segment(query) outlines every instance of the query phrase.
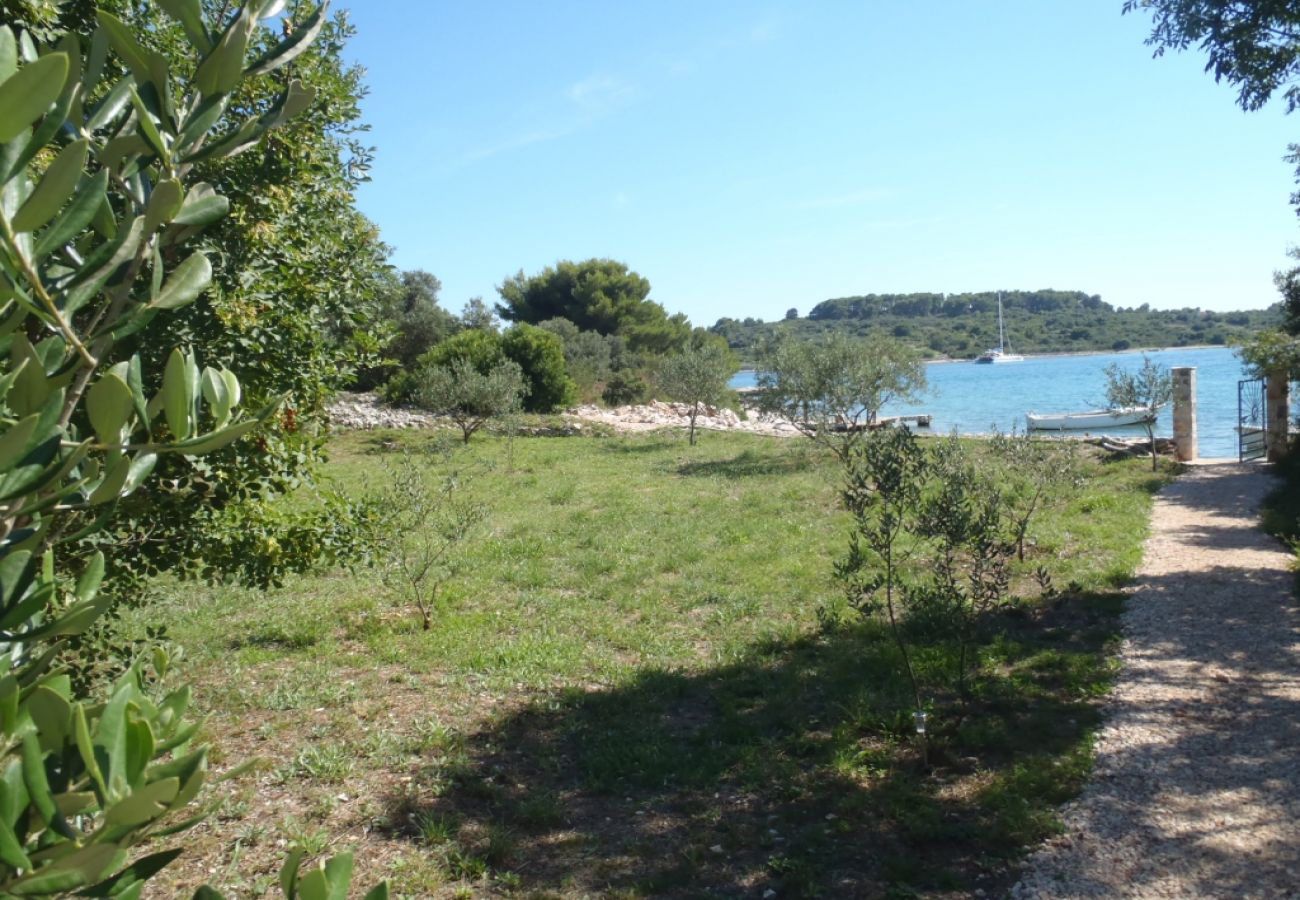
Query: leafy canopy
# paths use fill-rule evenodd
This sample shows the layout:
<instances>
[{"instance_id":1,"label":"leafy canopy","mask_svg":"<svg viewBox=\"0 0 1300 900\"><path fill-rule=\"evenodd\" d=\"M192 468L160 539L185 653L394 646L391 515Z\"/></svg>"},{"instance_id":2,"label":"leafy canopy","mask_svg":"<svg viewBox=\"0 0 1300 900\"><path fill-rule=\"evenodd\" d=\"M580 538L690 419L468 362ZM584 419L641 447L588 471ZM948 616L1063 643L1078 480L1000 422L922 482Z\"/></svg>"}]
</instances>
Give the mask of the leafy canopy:
<instances>
[{"instance_id":1,"label":"leafy canopy","mask_svg":"<svg viewBox=\"0 0 1300 900\"><path fill-rule=\"evenodd\" d=\"M657 381L669 398L690 404L688 442L694 446L696 438L696 421L703 405L717 405L727 393L729 380L738 368L738 361L722 341L715 339L688 348L679 354L667 357L661 363Z\"/></svg>"},{"instance_id":2,"label":"leafy canopy","mask_svg":"<svg viewBox=\"0 0 1300 900\"><path fill-rule=\"evenodd\" d=\"M859 433L873 420L880 409L891 400L914 400L926 386L924 367L919 354L894 340L880 336L858 339L836 332L819 341L777 338L761 354L762 369L757 380L762 408L791 422L806 435L831 448L843 461Z\"/></svg>"},{"instance_id":3,"label":"leafy canopy","mask_svg":"<svg viewBox=\"0 0 1300 900\"><path fill-rule=\"evenodd\" d=\"M495 309L507 321L537 324L555 318L566 318L580 329L625 336L631 350L661 353L682 347L691 330L683 314L669 316L661 305L649 299L651 287L649 281L632 270L624 263L609 259L590 259L582 262L562 261L534 276L527 276L522 271L502 283L497 289L503 301Z\"/></svg>"},{"instance_id":4,"label":"leafy canopy","mask_svg":"<svg viewBox=\"0 0 1300 900\"><path fill-rule=\"evenodd\" d=\"M1146 43L1154 47L1158 57L1168 50L1183 51L1196 44L1208 54L1205 70L1213 72L1216 81L1225 80L1238 88L1238 103L1244 110L1255 110L1264 105L1276 90L1287 84L1284 94L1288 113L1300 106L1300 86L1293 83L1300 72L1300 6L1291 0L1125 0L1123 12L1148 11L1153 15L1153 30Z\"/></svg>"}]
</instances>

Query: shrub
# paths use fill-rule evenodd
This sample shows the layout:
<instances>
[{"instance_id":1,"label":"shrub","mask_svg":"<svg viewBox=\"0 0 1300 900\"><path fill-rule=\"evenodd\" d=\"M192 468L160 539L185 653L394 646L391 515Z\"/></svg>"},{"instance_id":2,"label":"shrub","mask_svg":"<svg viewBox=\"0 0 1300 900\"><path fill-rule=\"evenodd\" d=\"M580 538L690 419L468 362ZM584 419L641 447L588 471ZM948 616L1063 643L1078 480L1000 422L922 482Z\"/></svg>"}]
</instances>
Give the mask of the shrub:
<instances>
[{"instance_id":1,"label":"shrub","mask_svg":"<svg viewBox=\"0 0 1300 900\"><path fill-rule=\"evenodd\" d=\"M567 373L562 340L557 335L538 327L521 323L510 328L503 334L501 346L504 356L518 365L528 386L523 406L526 412L547 413L572 405L576 394L576 385Z\"/></svg>"},{"instance_id":2,"label":"shrub","mask_svg":"<svg viewBox=\"0 0 1300 900\"><path fill-rule=\"evenodd\" d=\"M491 418L500 417L518 409L527 388L518 365L510 360L500 361L483 374L466 358L456 358L446 365L431 365L419 370L414 400L420 407L451 418L462 429L464 443Z\"/></svg>"},{"instance_id":3,"label":"shrub","mask_svg":"<svg viewBox=\"0 0 1300 900\"><path fill-rule=\"evenodd\" d=\"M666 392L669 398L690 404L688 442L694 446L696 437L696 421L702 405L717 405L726 394L729 380L739 367L735 357L721 340L706 342L699 347L689 347L682 353L663 359L658 376L659 384Z\"/></svg>"},{"instance_id":4,"label":"shrub","mask_svg":"<svg viewBox=\"0 0 1300 900\"><path fill-rule=\"evenodd\" d=\"M649 388L645 381L634 373L628 372L618 372L613 374L605 386L601 395L604 402L611 406L621 406L643 402L648 393Z\"/></svg>"},{"instance_id":5,"label":"shrub","mask_svg":"<svg viewBox=\"0 0 1300 900\"><path fill-rule=\"evenodd\" d=\"M479 329L467 329L439 343L420 358L416 368L395 378L384 391L385 398L394 403L416 403L429 409L427 394L422 395L422 386L430 380L432 369L449 367L455 361L463 361L485 377L507 360L516 365L525 385L523 409L529 412L547 412L572 403L576 388L565 370L562 341L556 336L535 326L521 324L513 327L503 334Z\"/></svg>"}]
</instances>

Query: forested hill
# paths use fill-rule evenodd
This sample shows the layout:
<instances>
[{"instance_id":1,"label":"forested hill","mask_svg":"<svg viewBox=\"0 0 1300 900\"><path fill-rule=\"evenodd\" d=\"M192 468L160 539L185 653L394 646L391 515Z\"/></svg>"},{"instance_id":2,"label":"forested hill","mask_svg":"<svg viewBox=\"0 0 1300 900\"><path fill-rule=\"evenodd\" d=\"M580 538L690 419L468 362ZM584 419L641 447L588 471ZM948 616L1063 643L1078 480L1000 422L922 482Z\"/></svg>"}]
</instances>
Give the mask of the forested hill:
<instances>
[{"instance_id":1,"label":"forested hill","mask_svg":"<svg viewBox=\"0 0 1300 900\"><path fill-rule=\"evenodd\" d=\"M1131 348L1227 344L1240 343L1260 330L1280 324L1280 306L1259 310L1218 313L1201 309L1151 310L1147 304L1131 309L1113 307L1096 295L1078 291L1039 290L1035 291L1006 291L1002 293L1007 343L1016 352L1039 353L1119 350ZM808 337L836 329L862 335L882 332L924 348L929 356L972 357L997 344L997 292L949 293L873 294L832 299L819 303L802 319L793 308L781 322L766 323L755 319L722 318L710 329L726 338L742 356L749 356L759 341L779 330Z\"/></svg>"}]
</instances>

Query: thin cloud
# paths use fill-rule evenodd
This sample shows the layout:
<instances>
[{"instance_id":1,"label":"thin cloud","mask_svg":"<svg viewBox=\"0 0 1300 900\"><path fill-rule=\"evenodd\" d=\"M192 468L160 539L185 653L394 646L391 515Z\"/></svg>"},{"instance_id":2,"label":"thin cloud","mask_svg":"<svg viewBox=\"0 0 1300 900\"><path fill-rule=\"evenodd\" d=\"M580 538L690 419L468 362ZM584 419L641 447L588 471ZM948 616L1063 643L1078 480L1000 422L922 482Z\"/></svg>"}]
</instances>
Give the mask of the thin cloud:
<instances>
[{"instance_id":1,"label":"thin cloud","mask_svg":"<svg viewBox=\"0 0 1300 900\"><path fill-rule=\"evenodd\" d=\"M617 77L605 74L597 74L589 77L570 86L566 93L569 99L581 109L590 114L602 114L626 104L635 94L635 90L631 84Z\"/></svg>"},{"instance_id":2,"label":"thin cloud","mask_svg":"<svg viewBox=\"0 0 1300 900\"><path fill-rule=\"evenodd\" d=\"M542 130L520 134L509 138L498 143L473 150L465 154L462 161L466 163L480 161L500 154L509 152L537 144L547 142L565 137L572 133L573 129L556 129L554 130Z\"/></svg>"}]
</instances>

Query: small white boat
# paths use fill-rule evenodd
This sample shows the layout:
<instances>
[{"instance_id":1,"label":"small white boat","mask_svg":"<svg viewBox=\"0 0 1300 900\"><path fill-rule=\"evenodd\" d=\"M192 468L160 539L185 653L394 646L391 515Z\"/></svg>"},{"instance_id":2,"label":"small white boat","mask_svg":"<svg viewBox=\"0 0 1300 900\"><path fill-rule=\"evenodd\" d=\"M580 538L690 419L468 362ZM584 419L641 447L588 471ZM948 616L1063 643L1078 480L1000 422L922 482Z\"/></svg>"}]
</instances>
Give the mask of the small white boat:
<instances>
[{"instance_id":1,"label":"small white boat","mask_svg":"<svg viewBox=\"0 0 1300 900\"><path fill-rule=\"evenodd\" d=\"M1067 413L1039 414L1032 412L1026 414L1027 425L1030 430L1091 430L1145 424L1155 421L1158 410L1142 406L1113 408Z\"/></svg>"},{"instance_id":2,"label":"small white boat","mask_svg":"<svg viewBox=\"0 0 1300 900\"><path fill-rule=\"evenodd\" d=\"M999 291L998 301L999 346L995 349L989 349L974 361L980 364L997 364L1025 361L1023 356L1010 352L1006 345L1003 321L1002 296Z\"/></svg>"}]
</instances>

